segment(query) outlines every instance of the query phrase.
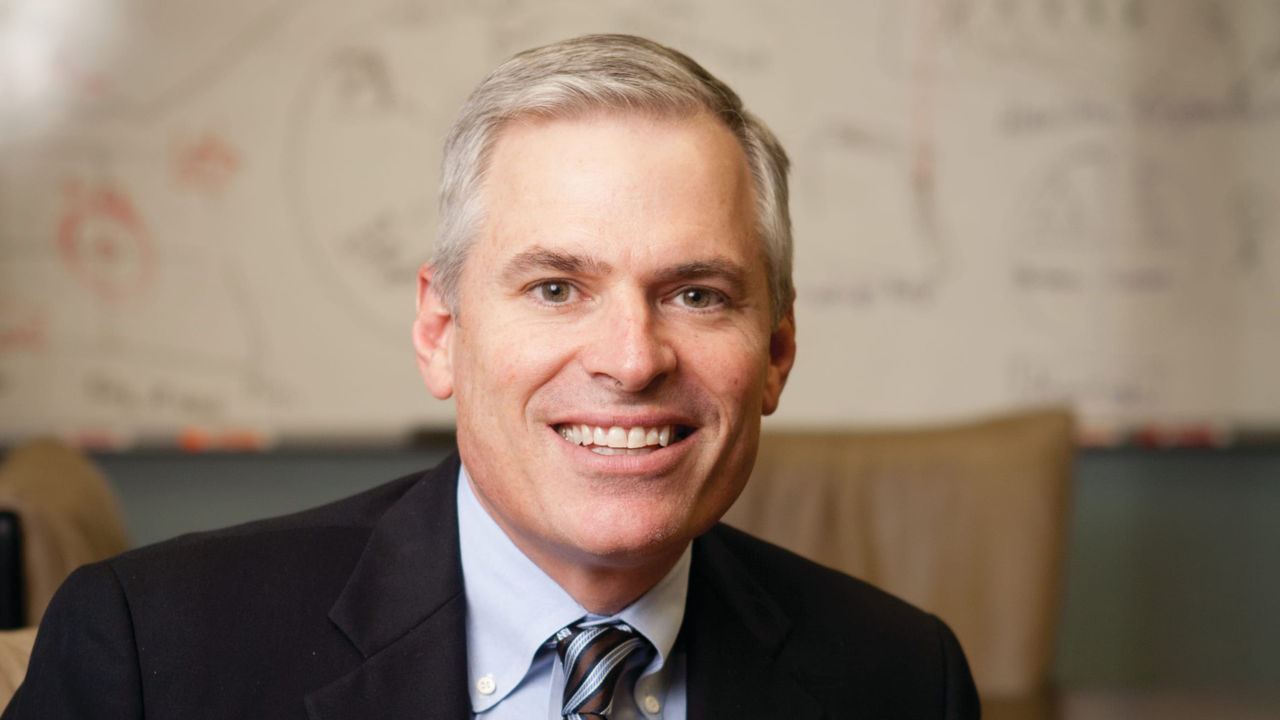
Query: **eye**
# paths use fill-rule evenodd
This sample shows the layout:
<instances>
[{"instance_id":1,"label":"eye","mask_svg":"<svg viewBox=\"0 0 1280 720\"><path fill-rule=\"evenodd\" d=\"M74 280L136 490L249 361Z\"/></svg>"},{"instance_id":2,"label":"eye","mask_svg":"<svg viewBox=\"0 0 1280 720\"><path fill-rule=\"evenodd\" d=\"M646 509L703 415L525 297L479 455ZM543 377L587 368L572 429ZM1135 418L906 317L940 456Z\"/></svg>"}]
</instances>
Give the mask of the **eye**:
<instances>
[{"instance_id":1,"label":"eye","mask_svg":"<svg viewBox=\"0 0 1280 720\"><path fill-rule=\"evenodd\" d=\"M680 291L678 296L679 300L684 306L695 309L706 309L725 303L725 296L718 291L699 287L690 287Z\"/></svg>"},{"instance_id":2,"label":"eye","mask_svg":"<svg viewBox=\"0 0 1280 720\"><path fill-rule=\"evenodd\" d=\"M539 299L550 304L560 304L570 301L572 294L572 286L568 283L563 281L553 280L542 282L536 285L534 289Z\"/></svg>"}]
</instances>

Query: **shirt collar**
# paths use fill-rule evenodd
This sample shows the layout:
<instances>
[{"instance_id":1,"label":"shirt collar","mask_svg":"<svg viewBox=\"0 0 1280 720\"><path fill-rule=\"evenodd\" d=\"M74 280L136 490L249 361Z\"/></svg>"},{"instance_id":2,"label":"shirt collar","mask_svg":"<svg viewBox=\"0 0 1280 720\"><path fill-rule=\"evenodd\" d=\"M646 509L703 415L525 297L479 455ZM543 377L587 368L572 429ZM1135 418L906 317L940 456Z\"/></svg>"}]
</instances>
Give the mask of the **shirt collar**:
<instances>
[{"instance_id":1,"label":"shirt collar","mask_svg":"<svg viewBox=\"0 0 1280 720\"><path fill-rule=\"evenodd\" d=\"M515 546L513 542L482 507L472 490L464 467L459 470L457 501L462 566L467 607L466 624L469 688L473 712L483 712L505 698L525 678L539 649L560 629L586 616L589 621L622 620L647 638L658 652L642 675L660 671L670 656L683 618L692 553L688 546L672 569L650 590L614 616L606 617L590 614ZM478 691L482 678L494 689L487 695Z\"/></svg>"}]
</instances>

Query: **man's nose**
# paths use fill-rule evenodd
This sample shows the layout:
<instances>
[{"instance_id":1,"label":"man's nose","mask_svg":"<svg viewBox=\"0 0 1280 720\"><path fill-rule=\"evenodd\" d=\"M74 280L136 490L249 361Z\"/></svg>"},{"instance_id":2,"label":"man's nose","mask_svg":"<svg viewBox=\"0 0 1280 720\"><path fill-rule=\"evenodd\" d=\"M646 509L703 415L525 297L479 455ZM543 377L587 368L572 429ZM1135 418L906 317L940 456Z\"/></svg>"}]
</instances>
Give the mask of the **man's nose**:
<instances>
[{"instance_id":1,"label":"man's nose","mask_svg":"<svg viewBox=\"0 0 1280 720\"><path fill-rule=\"evenodd\" d=\"M607 383L614 389L625 392L640 392L654 385L674 370L677 363L676 353L655 310L644 297L613 301L596 319L592 340L585 349L583 360L587 370L593 377Z\"/></svg>"}]
</instances>

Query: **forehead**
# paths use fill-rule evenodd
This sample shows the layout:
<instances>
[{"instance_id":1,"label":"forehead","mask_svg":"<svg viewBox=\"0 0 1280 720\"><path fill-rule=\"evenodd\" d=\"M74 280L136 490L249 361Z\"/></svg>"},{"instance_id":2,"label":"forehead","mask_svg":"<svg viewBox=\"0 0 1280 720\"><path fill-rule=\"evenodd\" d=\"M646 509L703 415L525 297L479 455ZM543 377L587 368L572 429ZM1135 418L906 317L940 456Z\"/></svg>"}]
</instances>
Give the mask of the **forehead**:
<instances>
[{"instance_id":1,"label":"forehead","mask_svg":"<svg viewBox=\"0 0 1280 720\"><path fill-rule=\"evenodd\" d=\"M754 224L754 190L746 156L733 132L707 112L678 117L599 112L571 118L514 120L501 130L490 156L484 185L486 217L476 250L482 254L516 254L531 246L562 247L631 256L646 250L689 257L710 254L727 255L747 266L762 265Z\"/></svg>"}]
</instances>

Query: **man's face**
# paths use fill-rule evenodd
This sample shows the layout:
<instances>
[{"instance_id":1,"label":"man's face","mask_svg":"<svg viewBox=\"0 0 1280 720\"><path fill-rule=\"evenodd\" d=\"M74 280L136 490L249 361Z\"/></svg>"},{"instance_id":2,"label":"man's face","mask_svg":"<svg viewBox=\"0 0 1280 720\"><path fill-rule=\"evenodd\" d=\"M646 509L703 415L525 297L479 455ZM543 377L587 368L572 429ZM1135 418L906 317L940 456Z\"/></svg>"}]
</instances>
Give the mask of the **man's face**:
<instances>
[{"instance_id":1,"label":"man's face","mask_svg":"<svg viewBox=\"0 0 1280 720\"><path fill-rule=\"evenodd\" d=\"M518 546L538 563L569 563L581 567L622 567L669 561L727 510L748 478L757 447L760 417L775 408L794 354L794 326L790 314L777 330L771 330L766 271L754 227L753 189L745 155L728 129L708 115L671 119L594 113L580 119L515 121L502 130L490 161L484 200L488 214L462 272L458 316L453 318L428 294L429 271L424 272L417 337L426 382L437 396L456 395L458 444L479 499Z\"/></svg>"}]
</instances>

